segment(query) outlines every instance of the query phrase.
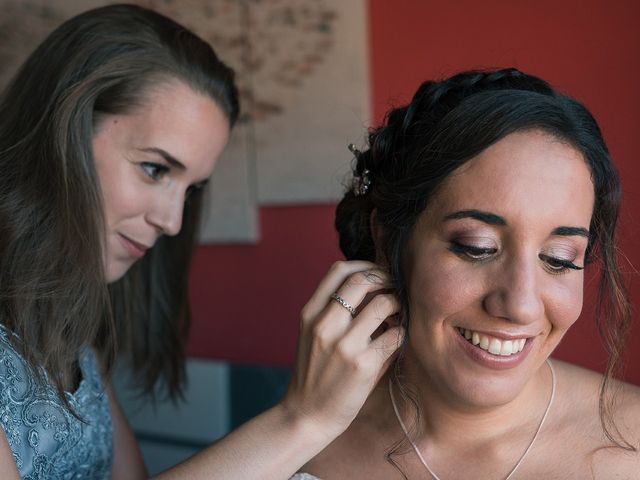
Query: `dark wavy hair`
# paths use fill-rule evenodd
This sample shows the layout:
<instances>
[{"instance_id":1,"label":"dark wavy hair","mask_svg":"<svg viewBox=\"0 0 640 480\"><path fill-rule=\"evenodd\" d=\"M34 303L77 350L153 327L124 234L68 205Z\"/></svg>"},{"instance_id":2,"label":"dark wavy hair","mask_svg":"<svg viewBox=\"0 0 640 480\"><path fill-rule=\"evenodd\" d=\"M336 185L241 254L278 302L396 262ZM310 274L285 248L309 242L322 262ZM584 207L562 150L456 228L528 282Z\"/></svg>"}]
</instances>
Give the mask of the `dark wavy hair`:
<instances>
[{"instance_id":1,"label":"dark wavy hair","mask_svg":"<svg viewBox=\"0 0 640 480\"><path fill-rule=\"evenodd\" d=\"M612 418L613 397L609 388L612 377L619 371L623 346L631 320L631 306L616 259L616 227L621 197L620 181L596 121L581 103L556 91L544 80L511 68L491 71L471 71L458 74L441 81L426 81L420 86L409 104L389 111L383 125L369 132L367 149L357 153L353 179L357 183L368 176L371 184L366 195L357 195L354 189L349 189L337 207L335 225L339 235L340 247L347 259L375 260L377 251L389 269L402 304L401 323L408 328L408 301L403 255L418 217L428 205L443 182L452 172L510 133L532 129L542 130L569 144L581 153L590 167L595 196L586 261L600 264L600 281L596 320L608 357L600 393L600 418L606 437L615 444L627 449L634 449L621 436ZM370 226L374 209L376 226L383 233L375 240ZM404 390L398 379L398 361L394 379L400 391Z\"/></svg>"},{"instance_id":2,"label":"dark wavy hair","mask_svg":"<svg viewBox=\"0 0 640 480\"><path fill-rule=\"evenodd\" d=\"M106 114L126 114L143 104L154 85L176 79L214 100L233 126L238 116L239 106L233 71L218 59L210 45L179 24L151 10L131 5L112 5L85 12L60 25L32 53L0 97L0 322L20 338L15 342L40 382L44 379L39 367L43 367L63 399L64 386L71 380L79 350L90 346L98 350L109 372L117 349L127 354L144 390L151 392L158 379L163 379L170 395L180 394L184 378L184 345L190 318L187 295L188 271L200 215L202 193L194 193L184 207L183 228L176 237L161 237L151 251L118 282L107 286L103 264L104 222L101 193L92 153L93 129Z\"/></svg>"}]
</instances>

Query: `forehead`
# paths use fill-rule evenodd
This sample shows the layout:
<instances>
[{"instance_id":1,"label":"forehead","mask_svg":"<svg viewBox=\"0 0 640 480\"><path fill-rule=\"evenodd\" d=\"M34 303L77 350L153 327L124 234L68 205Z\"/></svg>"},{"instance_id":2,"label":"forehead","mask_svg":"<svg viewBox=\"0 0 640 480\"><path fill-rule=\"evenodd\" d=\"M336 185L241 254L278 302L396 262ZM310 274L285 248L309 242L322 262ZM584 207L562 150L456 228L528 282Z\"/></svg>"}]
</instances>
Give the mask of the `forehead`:
<instances>
[{"instance_id":1,"label":"forehead","mask_svg":"<svg viewBox=\"0 0 640 480\"><path fill-rule=\"evenodd\" d=\"M163 150L181 162L194 177L208 177L217 159L228 140L230 127L226 115L214 100L207 96L195 91L183 82L176 80L170 80L149 87L141 104L130 112L123 114L107 115L101 120L94 132L114 146L126 152L135 152L150 148Z\"/></svg>"},{"instance_id":2,"label":"forehead","mask_svg":"<svg viewBox=\"0 0 640 480\"><path fill-rule=\"evenodd\" d=\"M476 209L494 213L504 217L509 224L518 222L578 225L588 228L594 203L594 191L589 167L581 153L568 144L545 132L534 130L510 134L488 148L456 170L447 178L427 209L431 216L467 209Z\"/></svg>"}]
</instances>

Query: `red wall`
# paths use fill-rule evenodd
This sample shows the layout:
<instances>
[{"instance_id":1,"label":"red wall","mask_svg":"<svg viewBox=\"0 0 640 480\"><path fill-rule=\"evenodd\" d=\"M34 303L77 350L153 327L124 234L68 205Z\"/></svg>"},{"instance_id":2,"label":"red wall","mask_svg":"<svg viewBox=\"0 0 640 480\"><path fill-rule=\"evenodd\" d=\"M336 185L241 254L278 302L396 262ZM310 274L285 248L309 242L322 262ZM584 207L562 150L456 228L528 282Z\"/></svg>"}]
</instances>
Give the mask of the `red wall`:
<instances>
[{"instance_id":1,"label":"red wall","mask_svg":"<svg viewBox=\"0 0 640 480\"><path fill-rule=\"evenodd\" d=\"M640 211L640 163L635 161L640 149L640 3L633 1L572 1L542 0L530 2L459 0L452 2L432 2L421 0L370 0L370 56L373 110L376 121L380 121L389 106L407 101L423 79L440 77L468 68L513 66L541 76L586 104L598 119L622 176L625 196L621 232L621 245L630 263L624 264L634 303L640 307L640 281L630 264L640 267ZM262 238L257 246L207 246L199 248L192 276L192 297L195 317L189 350L192 356L286 365L292 361L297 333L298 312L331 262L340 257L333 228L333 206L262 207L260 215ZM558 349L556 356L596 369L601 369L605 359L594 328L591 312L592 288L588 288L585 312ZM640 349L632 348L640 343L640 327L635 326L629 339L627 380L640 384Z\"/></svg>"}]
</instances>

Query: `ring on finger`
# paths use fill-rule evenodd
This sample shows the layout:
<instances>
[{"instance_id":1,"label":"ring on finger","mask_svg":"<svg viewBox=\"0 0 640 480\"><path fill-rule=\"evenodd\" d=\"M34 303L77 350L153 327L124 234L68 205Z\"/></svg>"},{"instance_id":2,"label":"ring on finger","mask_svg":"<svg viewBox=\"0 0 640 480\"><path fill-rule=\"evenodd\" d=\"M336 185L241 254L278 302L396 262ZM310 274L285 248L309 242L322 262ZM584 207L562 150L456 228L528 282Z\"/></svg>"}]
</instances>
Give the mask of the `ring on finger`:
<instances>
[{"instance_id":1,"label":"ring on finger","mask_svg":"<svg viewBox=\"0 0 640 480\"><path fill-rule=\"evenodd\" d=\"M355 316L355 308L348 302L343 298L336 292L335 292L331 294L331 299L335 300L338 303L347 310L349 311L352 317Z\"/></svg>"}]
</instances>

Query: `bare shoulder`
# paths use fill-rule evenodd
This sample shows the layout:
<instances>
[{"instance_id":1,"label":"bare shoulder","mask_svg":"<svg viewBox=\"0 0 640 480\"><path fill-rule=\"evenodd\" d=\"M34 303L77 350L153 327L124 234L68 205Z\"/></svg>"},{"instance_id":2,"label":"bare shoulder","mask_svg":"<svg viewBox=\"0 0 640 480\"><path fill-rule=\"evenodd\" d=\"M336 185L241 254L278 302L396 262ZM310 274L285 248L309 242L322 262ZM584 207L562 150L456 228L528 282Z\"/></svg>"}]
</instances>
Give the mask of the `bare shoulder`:
<instances>
[{"instance_id":1,"label":"bare shoulder","mask_svg":"<svg viewBox=\"0 0 640 480\"><path fill-rule=\"evenodd\" d=\"M581 416L592 416L594 412L599 414L600 393L603 380L603 374L569 363L554 359L553 364L557 374L557 387L565 401L574 413ZM620 423L620 427L626 426L629 432L640 433L640 390L639 386L616 380L611 380L608 390L613 402L611 411L615 421Z\"/></svg>"},{"instance_id":2,"label":"bare shoulder","mask_svg":"<svg viewBox=\"0 0 640 480\"><path fill-rule=\"evenodd\" d=\"M603 375L597 372L572 364L554 359L553 364L557 373L558 381L558 389L562 388L570 399L573 406L578 408L578 413L582 414L586 413L582 408L592 409L599 404ZM613 400L612 411L614 419L627 427L631 431L640 432L640 386L617 380L611 380L609 390Z\"/></svg>"},{"instance_id":3,"label":"bare shoulder","mask_svg":"<svg viewBox=\"0 0 640 480\"><path fill-rule=\"evenodd\" d=\"M612 387L614 394L613 409L615 422L623 437L635 448L637 452L640 451L640 388L639 386L619 381L614 381ZM636 456L640 458L640 452Z\"/></svg>"},{"instance_id":4,"label":"bare shoulder","mask_svg":"<svg viewBox=\"0 0 640 480\"><path fill-rule=\"evenodd\" d=\"M394 479L398 473L391 466L386 460L385 454L389 446L381 440L385 437L385 433L377 432L364 422L357 419L354 424L323 451L304 466L301 470L314 475L321 479L342 480L357 478L380 479Z\"/></svg>"},{"instance_id":5,"label":"bare shoulder","mask_svg":"<svg viewBox=\"0 0 640 480\"><path fill-rule=\"evenodd\" d=\"M300 470L312 474L321 479L337 480L359 478L392 480L390 479L403 478L387 459L387 454L396 442L403 438L394 418L389 416L389 404L385 382L381 382L383 388L376 388L357 417L347 430Z\"/></svg>"},{"instance_id":6,"label":"bare shoulder","mask_svg":"<svg viewBox=\"0 0 640 480\"><path fill-rule=\"evenodd\" d=\"M611 412L612 423L608 424L609 431L613 435L614 441L605 434L600 417L600 391L603 379L602 374L571 364L555 360L553 364L557 373L559 398L562 404L563 420L557 423L574 439L572 444L577 451L582 449L595 479L636 479L640 470L640 387L617 380L611 381L609 390L612 395Z\"/></svg>"}]
</instances>

